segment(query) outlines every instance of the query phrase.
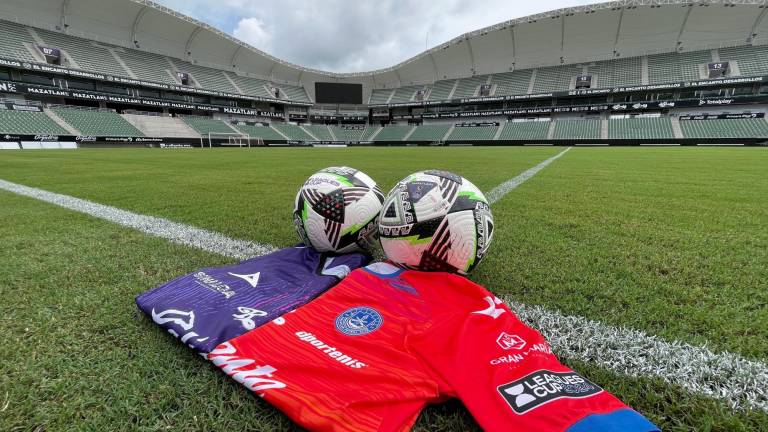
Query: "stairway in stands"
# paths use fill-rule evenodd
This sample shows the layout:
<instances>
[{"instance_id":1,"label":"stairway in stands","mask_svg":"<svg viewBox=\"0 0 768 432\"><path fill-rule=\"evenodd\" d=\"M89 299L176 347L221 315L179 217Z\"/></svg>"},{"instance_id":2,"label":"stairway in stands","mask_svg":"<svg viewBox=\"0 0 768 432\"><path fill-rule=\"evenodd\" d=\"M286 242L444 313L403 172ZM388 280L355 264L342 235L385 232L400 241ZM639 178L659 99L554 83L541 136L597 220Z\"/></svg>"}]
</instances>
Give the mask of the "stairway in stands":
<instances>
[{"instance_id":1,"label":"stairway in stands","mask_svg":"<svg viewBox=\"0 0 768 432\"><path fill-rule=\"evenodd\" d=\"M122 114L122 117L139 129L148 137L168 137L199 138L200 134L190 127L185 122L178 118L163 116L140 115L132 114Z\"/></svg>"}]
</instances>

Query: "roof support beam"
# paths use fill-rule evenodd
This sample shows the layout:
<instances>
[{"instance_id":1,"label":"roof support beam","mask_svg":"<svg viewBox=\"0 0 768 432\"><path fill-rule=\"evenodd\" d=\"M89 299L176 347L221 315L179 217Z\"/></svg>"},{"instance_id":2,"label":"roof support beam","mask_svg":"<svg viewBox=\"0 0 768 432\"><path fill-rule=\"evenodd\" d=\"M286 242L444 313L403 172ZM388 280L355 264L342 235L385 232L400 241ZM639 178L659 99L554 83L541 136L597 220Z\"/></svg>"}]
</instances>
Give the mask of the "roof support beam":
<instances>
[{"instance_id":1,"label":"roof support beam","mask_svg":"<svg viewBox=\"0 0 768 432\"><path fill-rule=\"evenodd\" d=\"M560 63L562 64L564 61L565 52L564 48L565 34L565 15L564 13L561 17L561 50Z\"/></svg>"},{"instance_id":2,"label":"roof support beam","mask_svg":"<svg viewBox=\"0 0 768 432\"><path fill-rule=\"evenodd\" d=\"M748 34L746 40L748 43L752 43L754 38L757 36L757 29L762 22L768 12L768 7L764 7L757 17L750 31L749 36Z\"/></svg>"},{"instance_id":3,"label":"roof support beam","mask_svg":"<svg viewBox=\"0 0 768 432\"><path fill-rule=\"evenodd\" d=\"M621 54L617 52L618 42L619 42L625 9L621 8L620 10L617 28L614 42L613 51L614 56L615 58L618 54L619 56Z\"/></svg>"},{"instance_id":4,"label":"roof support beam","mask_svg":"<svg viewBox=\"0 0 768 432\"><path fill-rule=\"evenodd\" d=\"M67 12L70 0L63 0L61 5L60 12L60 26L63 32L66 29L68 25L66 21Z\"/></svg>"},{"instance_id":5,"label":"roof support beam","mask_svg":"<svg viewBox=\"0 0 768 432\"><path fill-rule=\"evenodd\" d=\"M515 27L516 26L512 25L509 28L509 32L511 40L512 56L512 61L513 69L516 69L515 65L516 61L516 52L515 31Z\"/></svg>"},{"instance_id":6,"label":"roof support beam","mask_svg":"<svg viewBox=\"0 0 768 432\"><path fill-rule=\"evenodd\" d=\"M132 27L131 38L131 45L136 46L138 41L137 36L138 28L142 19L145 14L150 8L147 6L143 6L139 11L136 16L133 23Z\"/></svg>"},{"instance_id":7,"label":"roof support beam","mask_svg":"<svg viewBox=\"0 0 768 432\"><path fill-rule=\"evenodd\" d=\"M237 49L234 52L231 59L230 64L233 68L236 67L236 62L237 58L243 47L242 45L238 45Z\"/></svg>"},{"instance_id":8,"label":"roof support beam","mask_svg":"<svg viewBox=\"0 0 768 432\"><path fill-rule=\"evenodd\" d=\"M470 56L470 60L472 75L476 75L476 66L475 59L470 37L467 37L466 39L468 50Z\"/></svg>"},{"instance_id":9,"label":"roof support beam","mask_svg":"<svg viewBox=\"0 0 768 432\"><path fill-rule=\"evenodd\" d=\"M686 28L687 23L690 15L693 9L694 4L688 5L688 7L683 21L679 32L677 38L675 48L674 46L675 51L678 51L682 44L682 36Z\"/></svg>"},{"instance_id":10,"label":"roof support beam","mask_svg":"<svg viewBox=\"0 0 768 432\"><path fill-rule=\"evenodd\" d=\"M396 69L394 69L394 72L398 80L398 86L403 86L402 80L398 70Z\"/></svg>"},{"instance_id":11,"label":"roof support beam","mask_svg":"<svg viewBox=\"0 0 768 432\"><path fill-rule=\"evenodd\" d=\"M438 68L437 67L436 62L433 55L431 51L429 53L429 57L431 61L432 66L434 71L435 77L434 81L440 80Z\"/></svg>"},{"instance_id":12,"label":"roof support beam","mask_svg":"<svg viewBox=\"0 0 768 432\"><path fill-rule=\"evenodd\" d=\"M189 36L185 46L185 56L188 57L191 55L191 48L194 41L194 40L201 30L203 30L203 27L198 25L195 28Z\"/></svg>"}]
</instances>

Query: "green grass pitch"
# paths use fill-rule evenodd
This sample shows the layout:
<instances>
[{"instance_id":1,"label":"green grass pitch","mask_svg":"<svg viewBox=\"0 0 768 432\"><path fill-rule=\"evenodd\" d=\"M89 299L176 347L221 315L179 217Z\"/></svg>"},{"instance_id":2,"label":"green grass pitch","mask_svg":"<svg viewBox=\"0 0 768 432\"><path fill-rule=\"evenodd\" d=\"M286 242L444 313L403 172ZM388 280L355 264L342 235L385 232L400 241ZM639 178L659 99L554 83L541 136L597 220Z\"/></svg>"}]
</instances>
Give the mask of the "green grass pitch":
<instances>
[{"instance_id":1,"label":"green grass pitch","mask_svg":"<svg viewBox=\"0 0 768 432\"><path fill-rule=\"evenodd\" d=\"M498 293L528 303L614 325L623 325L666 338L733 352L762 362L768 361L768 157L767 149L679 148L575 148L492 206L497 229L489 255L470 278ZM0 431L70 430L294 431L293 423L143 317L132 302L136 294L195 268L228 263L230 259L178 245L42 202L0 190ZM283 246L297 242L290 215L296 189L310 173L325 166L349 165L367 172L387 191L397 180L418 169L437 168L458 172L486 191L561 151L557 148L486 148L227 149L215 150L91 150L0 153L0 179L36 187L216 231L232 237ZM692 394L658 380L630 378L564 357L563 361L624 400L668 431L768 431L768 415L761 411L734 411L721 402ZM459 402L428 407L417 422L416 431L461 431L478 429Z\"/></svg>"}]
</instances>

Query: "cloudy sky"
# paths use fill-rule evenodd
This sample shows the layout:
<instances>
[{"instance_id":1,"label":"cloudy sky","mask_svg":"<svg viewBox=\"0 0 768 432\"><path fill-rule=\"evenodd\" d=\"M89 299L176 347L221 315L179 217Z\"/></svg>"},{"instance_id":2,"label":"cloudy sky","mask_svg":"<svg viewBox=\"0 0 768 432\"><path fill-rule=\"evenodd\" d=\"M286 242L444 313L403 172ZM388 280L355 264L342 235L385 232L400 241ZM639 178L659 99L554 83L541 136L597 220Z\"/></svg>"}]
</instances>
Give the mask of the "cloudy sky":
<instances>
[{"instance_id":1,"label":"cloudy sky","mask_svg":"<svg viewBox=\"0 0 768 432\"><path fill-rule=\"evenodd\" d=\"M154 0L160 3L214 26L276 57L304 66L336 72L351 72L371 70L393 65L466 32L510 19L559 8L597 2L586 0L474 0L273 0Z\"/></svg>"}]
</instances>

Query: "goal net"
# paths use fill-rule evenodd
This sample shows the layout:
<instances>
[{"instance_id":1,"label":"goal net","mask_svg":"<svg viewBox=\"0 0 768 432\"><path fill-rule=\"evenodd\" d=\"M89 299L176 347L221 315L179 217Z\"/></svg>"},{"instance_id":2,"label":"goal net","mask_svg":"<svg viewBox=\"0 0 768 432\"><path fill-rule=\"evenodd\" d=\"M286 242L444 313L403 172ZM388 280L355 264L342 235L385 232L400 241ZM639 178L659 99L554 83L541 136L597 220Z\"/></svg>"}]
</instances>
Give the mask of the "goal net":
<instances>
[{"instance_id":1,"label":"goal net","mask_svg":"<svg viewBox=\"0 0 768 432\"><path fill-rule=\"evenodd\" d=\"M251 138L249 134L227 133L219 133L209 132L204 137L203 147L206 143L210 149L214 144L218 146L227 147L247 147L264 145L262 138Z\"/></svg>"}]
</instances>

